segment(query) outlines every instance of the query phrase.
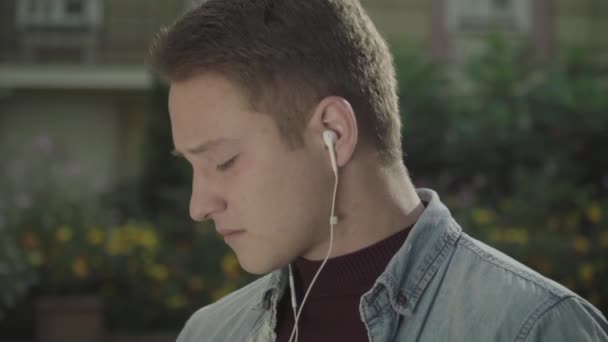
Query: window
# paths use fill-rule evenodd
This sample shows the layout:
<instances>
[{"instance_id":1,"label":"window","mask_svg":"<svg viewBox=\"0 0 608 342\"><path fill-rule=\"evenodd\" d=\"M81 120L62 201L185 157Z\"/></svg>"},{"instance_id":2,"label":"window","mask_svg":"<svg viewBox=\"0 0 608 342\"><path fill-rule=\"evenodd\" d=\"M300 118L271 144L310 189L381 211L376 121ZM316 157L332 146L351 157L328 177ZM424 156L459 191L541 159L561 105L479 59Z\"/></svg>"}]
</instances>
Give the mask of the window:
<instances>
[{"instance_id":1,"label":"window","mask_svg":"<svg viewBox=\"0 0 608 342\"><path fill-rule=\"evenodd\" d=\"M73 15L77 16L83 14L83 8L84 10L83 1L81 0L69 0L64 3L65 8L64 11L69 15Z\"/></svg>"},{"instance_id":2,"label":"window","mask_svg":"<svg viewBox=\"0 0 608 342\"><path fill-rule=\"evenodd\" d=\"M17 22L20 27L37 26L54 27L95 26L99 24L101 15L101 0L21 0L17 2Z\"/></svg>"},{"instance_id":3,"label":"window","mask_svg":"<svg viewBox=\"0 0 608 342\"><path fill-rule=\"evenodd\" d=\"M94 62L99 54L101 21L103 0L18 0L16 4L16 21L20 55L23 60L28 62L39 61L56 61L60 62L73 61L81 61Z\"/></svg>"}]
</instances>

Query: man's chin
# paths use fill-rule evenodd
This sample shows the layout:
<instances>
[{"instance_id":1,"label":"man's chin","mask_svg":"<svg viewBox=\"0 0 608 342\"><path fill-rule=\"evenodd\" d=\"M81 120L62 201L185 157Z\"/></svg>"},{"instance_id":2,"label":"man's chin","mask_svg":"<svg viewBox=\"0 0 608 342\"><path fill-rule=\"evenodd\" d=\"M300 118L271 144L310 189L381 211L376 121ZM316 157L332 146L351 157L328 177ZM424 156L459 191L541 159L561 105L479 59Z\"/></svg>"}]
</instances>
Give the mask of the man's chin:
<instances>
[{"instance_id":1,"label":"man's chin","mask_svg":"<svg viewBox=\"0 0 608 342\"><path fill-rule=\"evenodd\" d=\"M272 262L265 262L257 260L257 261L250 257L242 257L237 254L237 257L239 261L241 268L248 273L256 275L264 275L272 272L286 265L280 263Z\"/></svg>"}]
</instances>

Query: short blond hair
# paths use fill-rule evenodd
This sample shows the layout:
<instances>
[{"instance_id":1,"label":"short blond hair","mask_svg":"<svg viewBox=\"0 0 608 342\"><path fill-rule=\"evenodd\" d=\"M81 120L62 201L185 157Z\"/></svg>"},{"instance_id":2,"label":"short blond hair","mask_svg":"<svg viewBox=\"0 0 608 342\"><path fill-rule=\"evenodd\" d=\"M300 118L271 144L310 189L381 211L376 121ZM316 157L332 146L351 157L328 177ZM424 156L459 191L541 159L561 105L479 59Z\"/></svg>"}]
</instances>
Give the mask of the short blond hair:
<instances>
[{"instance_id":1,"label":"short blond hair","mask_svg":"<svg viewBox=\"0 0 608 342\"><path fill-rule=\"evenodd\" d=\"M292 145L301 144L303 130L315 105L325 96L342 96L351 104L358 122L360 140L373 145L379 154L381 162L391 162L402 158L401 139L401 124L398 107L397 86L392 56L387 45L358 1L354 0L208 0L183 15L172 25L162 30L153 43L151 50L153 64L162 76L170 82L182 80L204 73L219 73L243 91L254 109L272 115L283 137Z\"/></svg>"}]
</instances>

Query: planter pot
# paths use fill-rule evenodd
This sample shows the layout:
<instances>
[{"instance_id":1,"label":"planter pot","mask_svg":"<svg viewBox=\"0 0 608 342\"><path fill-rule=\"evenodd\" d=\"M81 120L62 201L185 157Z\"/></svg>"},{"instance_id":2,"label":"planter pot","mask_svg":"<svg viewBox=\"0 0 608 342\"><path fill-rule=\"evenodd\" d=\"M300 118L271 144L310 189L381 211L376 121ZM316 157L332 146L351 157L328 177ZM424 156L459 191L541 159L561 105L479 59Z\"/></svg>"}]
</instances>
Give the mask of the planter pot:
<instances>
[{"instance_id":1,"label":"planter pot","mask_svg":"<svg viewBox=\"0 0 608 342\"><path fill-rule=\"evenodd\" d=\"M67 297L45 297L38 299L37 306L37 342L80 342L85 341L98 342L102 342L104 336L103 306L101 298L94 296L71 296Z\"/></svg>"}]
</instances>

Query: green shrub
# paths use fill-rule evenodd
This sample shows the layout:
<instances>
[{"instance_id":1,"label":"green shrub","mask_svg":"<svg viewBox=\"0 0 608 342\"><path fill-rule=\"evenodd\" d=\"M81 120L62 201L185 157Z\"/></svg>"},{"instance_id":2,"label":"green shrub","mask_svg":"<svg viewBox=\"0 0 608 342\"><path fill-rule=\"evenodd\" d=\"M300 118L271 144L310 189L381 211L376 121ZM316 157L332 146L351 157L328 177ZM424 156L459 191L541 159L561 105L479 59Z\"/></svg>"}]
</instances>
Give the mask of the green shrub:
<instances>
[{"instance_id":1,"label":"green shrub","mask_svg":"<svg viewBox=\"0 0 608 342\"><path fill-rule=\"evenodd\" d=\"M416 185L435 188L448 203L465 230L585 296L604 311L608 310L608 290L600 285L608 282L608 200L608 154L604 151L608 144L608 75L606 67L590 62L589 55L582 49L566 49L550 61L539 61L525 44L509 42L495 37L488 42L486 51L467 62L463 67L446 71L445 67L411 54L397 54L405 132L406 162Z\"/></svg>"}]
</instances>

